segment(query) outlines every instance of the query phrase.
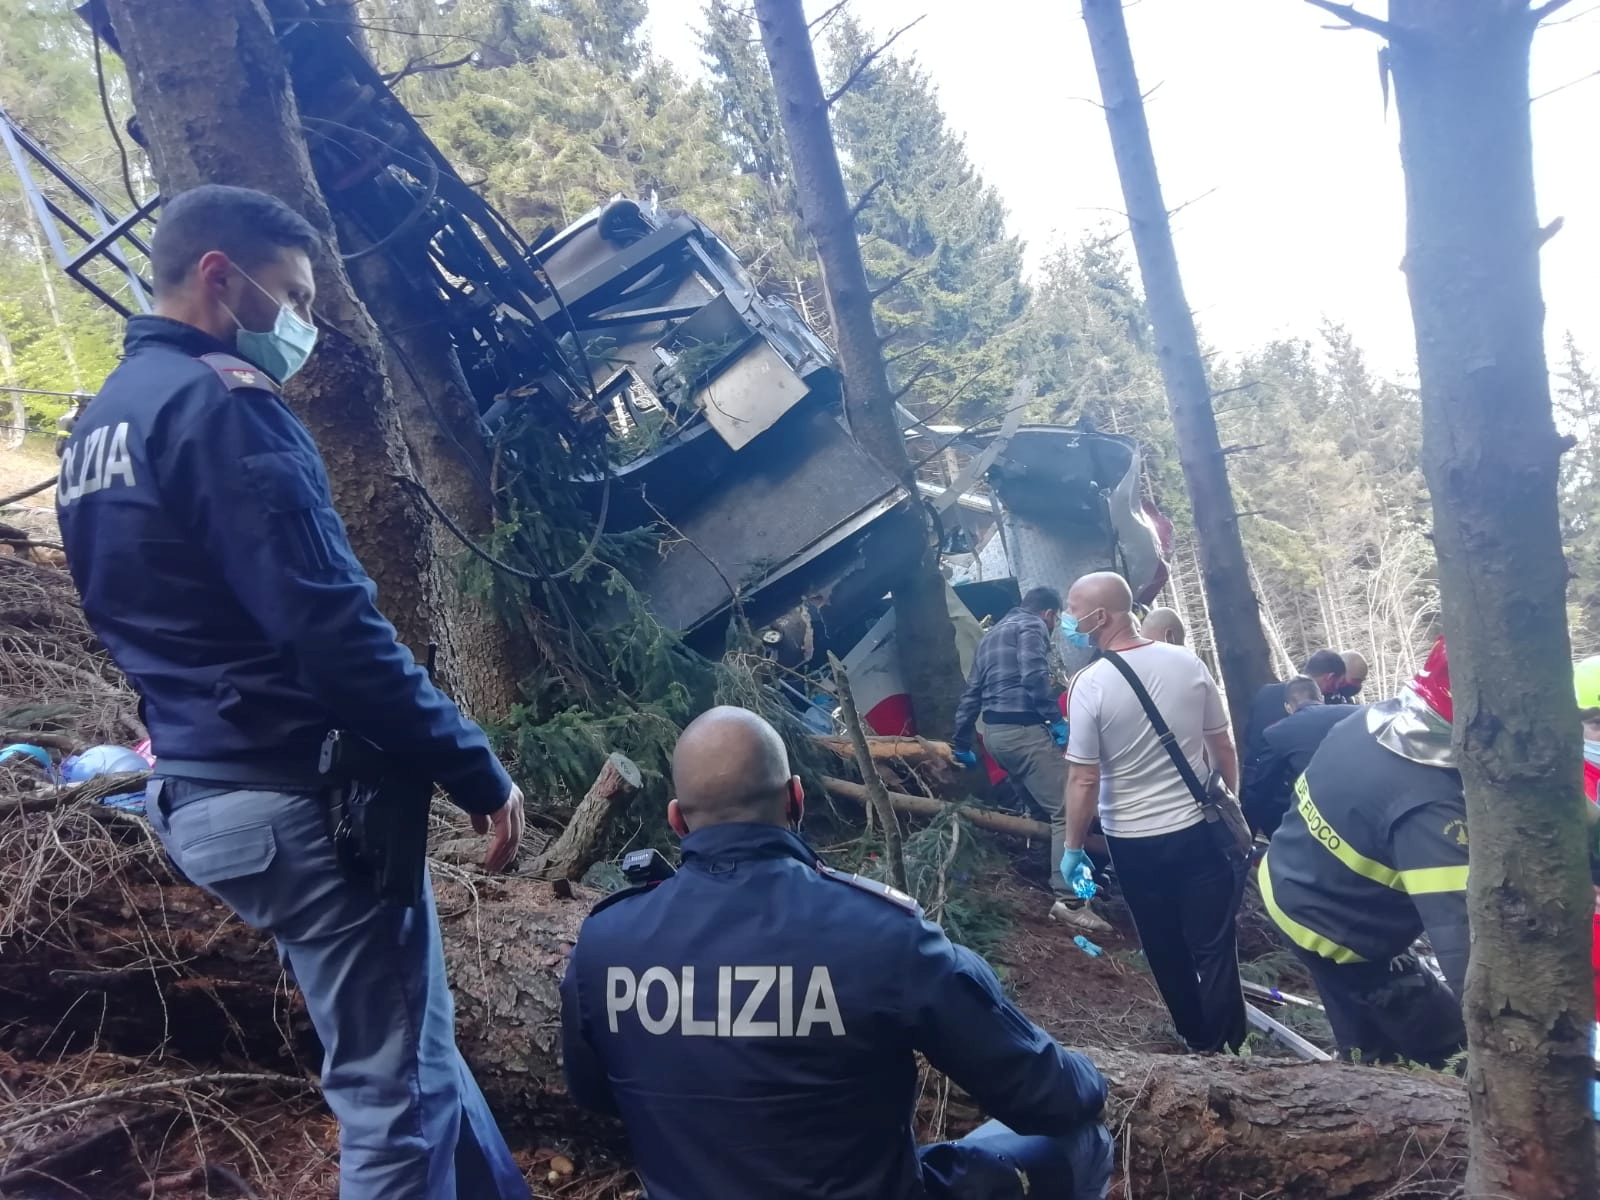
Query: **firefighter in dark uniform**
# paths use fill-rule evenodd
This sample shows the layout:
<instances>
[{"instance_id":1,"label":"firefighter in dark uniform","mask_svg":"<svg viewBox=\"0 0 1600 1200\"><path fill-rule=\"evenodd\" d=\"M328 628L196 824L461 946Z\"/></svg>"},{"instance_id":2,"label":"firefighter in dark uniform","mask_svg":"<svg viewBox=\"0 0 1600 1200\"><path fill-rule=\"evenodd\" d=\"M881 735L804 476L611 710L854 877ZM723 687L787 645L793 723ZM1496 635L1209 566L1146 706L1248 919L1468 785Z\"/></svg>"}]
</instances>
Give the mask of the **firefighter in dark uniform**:
<instances>
[{"instance_id":1,"label":"firefighter in dark uniform","mask_svg":"<svg viewBox=\"0 0 1600 1200\"><path fill-rule=\"evenodd\" d=\"M278 387L304 363L314 343L312 257L321 242L310 225L275 198L246 189L206 186L166 203L151 248L157 315L135 316L127 327L124 358L76 424L63 455L57 494L63 541L89 623L136 689L158 763L146 797L148 818L178 867L251 924L274 935L325 1049L322 1080L328 1104L340 1122L341 1200L452 1200L457 1196L527 1199L528 1190L454 1042L453 1015L431 892L411 906L381 902L369 881L347 877L332 841L318 754L329 729L351 730L445 787L483 833L494 827L488 866L498 870L513 856L522 830L521 798L477 727L434 687L374 605L375 589L353 556L313 440L279 397Z\"/></svg>"},{"instance_id":2,"label":"firefighter in dark uniform","mask_svg":"<svg viewBox=\"0 0 1600 1200\"><path fill-rule=\"evenodd\" d=\"M803 798L778 735L759 716L723 707L704 714L685 731L675 751L669 822L683 838L683 868L663 882L623 891L600 903L582 928L563 985L563 1053L570 1093L581 1105L623 1118L648 1199L911 1200L934 1196L974 1200L1098 1200L1107 1193L1112 1143L1100 1120L1106 1082L1086 1057L1064 1049L1012 1005L983 959L948 940L910 898L874 882L828 870L797 833ZM919 1051L996 1118L961 1141L917 1147L913 1131Z\"/></svg>"},{"instance_id":3,"label":"firefighter in dark uniform","mask_svg":"<svg viewBox=\"0 0 1600 1200\"><path fill-rule=\"evenodd\" d=\"M1342 1056L1369 1061L1412 1061L1440 1067L1466 1044L1460 1005L1469 952L1466 902L1468 847L1464 792L1451 747L1452 702L1445 644L1441 638L1402 694L1332 728L1295 786L1293 802L1271 841L1258 875L1265 907L1316 982ZM1449 987L1412 956L1412 943L1425 931Z\"/></svg>"}]
</instances>

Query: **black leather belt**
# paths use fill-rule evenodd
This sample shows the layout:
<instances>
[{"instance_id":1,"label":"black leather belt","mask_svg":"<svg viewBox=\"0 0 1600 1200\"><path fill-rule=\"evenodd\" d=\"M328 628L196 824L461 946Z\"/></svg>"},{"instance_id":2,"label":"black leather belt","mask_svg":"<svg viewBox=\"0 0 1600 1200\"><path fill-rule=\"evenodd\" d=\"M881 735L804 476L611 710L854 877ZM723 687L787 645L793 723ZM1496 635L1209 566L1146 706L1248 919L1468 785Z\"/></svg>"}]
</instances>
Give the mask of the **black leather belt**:
<instances>
[{"instance_id":1,"label":"black leather belt","mask_svg":"<svg viewBox=\"0 0 1600 1200\"><path fill-rule=\"evenodd\" d=\"M194 760L160 756L155 763L154 775L212 784L220 784L238 788L291 791L322 790L330 782L312 766L299 767L293 764L269 762L254 763L225 760Z\"/></svg>"}]
</instances>

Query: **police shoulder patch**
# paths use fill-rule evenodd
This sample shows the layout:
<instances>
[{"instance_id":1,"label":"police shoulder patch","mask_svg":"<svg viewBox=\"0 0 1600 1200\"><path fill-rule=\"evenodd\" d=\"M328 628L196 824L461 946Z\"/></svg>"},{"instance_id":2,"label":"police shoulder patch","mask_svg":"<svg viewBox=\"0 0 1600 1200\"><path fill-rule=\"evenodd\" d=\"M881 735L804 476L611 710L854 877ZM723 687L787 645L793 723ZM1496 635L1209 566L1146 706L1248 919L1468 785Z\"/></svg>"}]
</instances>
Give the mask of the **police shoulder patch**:
<instances>
[{"instance_id":1,"label":"police shoulder patch","mask_svg":"<svg viewBox=\"0 0 1600 1200\"><path fill-rule=\"evenodd\" d=\"M910 913L921 915L922 909L914 898L882 882L860 875L839 871L819 862L815 867L824 878L853 887L894 904Z\"/></svg>"},{"instance_id":2,"label":"police shoulder patch","mask_svg":"<svg viewBox=\"0 0 1600 1200\"><path fill-rule=\"evenodd\" d=\"M277 383L263 371L243 359L224 353L217 352L201 355L199 359L215 372L229 390L250 389L264 390L275 395L281 393Z\"/></svg>"},{"instance_id":3,"label":"police shoulder patch","mask_svg":"<svg viewBox=\"0 0 1600 1200\"><path fill-rule=\"evenodd\" d=\"M654 889L662 881L656 880L644 884L623 888L604 897L593 906L590 911L590 916L597 914L608 907L625 899L646 893Z\"/></svg>"}]
</instances>

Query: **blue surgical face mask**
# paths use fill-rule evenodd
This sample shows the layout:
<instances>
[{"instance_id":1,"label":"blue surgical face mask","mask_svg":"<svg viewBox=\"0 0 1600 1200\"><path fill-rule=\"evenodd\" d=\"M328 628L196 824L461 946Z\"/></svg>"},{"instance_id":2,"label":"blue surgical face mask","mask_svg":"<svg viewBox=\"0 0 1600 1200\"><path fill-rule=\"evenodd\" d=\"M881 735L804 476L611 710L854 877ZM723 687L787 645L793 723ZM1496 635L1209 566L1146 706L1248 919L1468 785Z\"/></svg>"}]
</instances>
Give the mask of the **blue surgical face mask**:
<instances>
[{"instance_id":1,"label":"blue surgical face mask","mask_svg":"<svg viewBox=\"0 0 1600 1200\"><path fill-rule=\"evenodd\" d=\"M1584 755L1585 761L1600 768L1600 741L1584 739Z\"/></svg>"},{"instance_id":2,"label":"blue surgical face mask","mask_svg":"<svg viewBox=\"0 0 1600 1200\"><path fill-rule=\"evenodd\" d=\"M1063 636L1069 645L1082 650L1094 650L1096 645L1090 632L1079 630L1079 618L1068 612L1063 612L1059 618L1059 627Z\"/></svg>"},{"instance_id":3,"label":"blue surgical face mask","mask_svg":"<svg viewBox=\"0 0 1600 1200\"><path fill-rule=\"evenodd\" d=\"M236 347L240 355L266 372L280 383L284 383L304 366L316 344L318 333L316 327L301 319L288 304L280 303L274 326L270 331L254 331L246 329L232 311L228 310L239 327L236 336ZM240 268L240 275L270 299L276 298Z\"/></svg>"}]
</instances>

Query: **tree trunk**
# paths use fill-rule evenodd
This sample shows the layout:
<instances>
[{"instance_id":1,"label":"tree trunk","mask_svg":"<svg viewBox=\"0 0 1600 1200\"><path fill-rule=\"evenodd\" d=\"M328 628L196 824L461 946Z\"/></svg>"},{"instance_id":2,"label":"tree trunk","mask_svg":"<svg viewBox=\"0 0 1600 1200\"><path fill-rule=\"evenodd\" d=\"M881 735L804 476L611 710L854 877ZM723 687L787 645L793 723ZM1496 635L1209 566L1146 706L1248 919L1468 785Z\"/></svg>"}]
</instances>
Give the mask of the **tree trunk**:
<instances>
[{"instance_id":1,"label":"tree trunk","mask_svg":"<svg viewBox=\"0 0 1600 1200\"><path fill-rule=\"evenodd\" d=\"M1181 1197L1185 1200L1238 1200L1242 1197L1315 1197L1319 1200L1369 1200L1397 1196L1454 1196L1457 1189L1442 1185L1458 1176L1467 1138L1463 1126L1467 1105L1460 1083L1440 1074L1318 1063L1275 1065L1283 1060L1157 1055L1129 1051L1091 1049L1087 1052L1111 1082L1110 1128L1127 1121L1117 1158L1126 1168L1123 1197Z\"/></svg>"},{"instance_id":2,"label":"tree trunk","mask_svg":"<svg viewBox=\"0 0 1600 1200\"><path fill-rule=\"evenodd\" d=\"M384 252L364 254L347 265L351 281L379 331L392 394L413 468L440 506L471 537L483 543L491 539L496 519L489 449L480 432L479 412L460 367L423 241L401 237ZM496 577L491 595L462 585L460 569L468 552L442 522L428 518L430 561L443 618L432 629L440 648L439 680L479 718L502 718L521 697L517 685L535 666L531 640L517 636L517 624L496 611L496 599L509 604L528 604L526 584ZM289 62L296 103L303 116L350 125L363 95L355 79L326 77L326 57ZM312 163L325 194L336 196L340 186L350 186L346 167L325 156L313 156ZM349 253L366 249L371 242L344 213L334 217L339 242ZM268 0L268 8L282 21L305 15L303 0ZM401 146L420 159L428 153L419 147ZM346 34L356 39L361 30L352 24ZM354 19L354 7L339 18Z\"/></svg>"},{"instance_id":3,"label":"tree trunk","mask_svg":"<svg viewBox=\"0 0 1600 1200\"><path fill-rule=\"evenodd\" d=\"M286 388L285 398L308 426L326 462L335 500L359 558L378 586L380 605L415 652L427 644L443 613L432 562L432 541L422 514L394 478L413 475L393 396L386 385L378 333L337 256L332 218L309 163L298 110L270 17L260 0L106 0L158 185L167 197L206 182L257 188L281 198L327 237L326 251L317 265L317 317L323 333L311 362Z\"/></svg>"},{"instance_id":4,"label":"tree trunk","mask_svg":"<svg viewBox=\"0 0 1600 1200\"><path fill-rule=\"evenodd\" d=\"M904 484L916 504L919 493L889 384L873 313L873 302L829 123L829 106L823 95L806 19L800 0L756 0L755 10L794 167L796 191L806 229L815 243L844 379L845 410L850 429L860 445ZM921 559L894 591L897 644L902 675L909 690L919 733L934 738L950 730L963 681L930 519L924 518L926 541Z\"/></svg>"},{"instance_id":5,"label":"tree trunk","mask_svg":"<svg viewBox=\"0 0 1600 1200\"><path fill-rule=\"evenodd\" d=\"M1179 456L1192 507L1203 582L1213 622L1218 657L1237 739L1242 746L1249 706L1257 691L1272 679L1270 657L1250 579L1194 321L1184 293L1120 0L1081 0L1089 36L1176 437Z\"/></svg>"},{"instance_id":6,"label":"tree trunk","mask_svg":"<svg viewBox=\"0 0 1600 1200\"><path fill-rule=\"evenodd\" d=\"M1472 852L1468 896L1473 948L1464 1004L1471 1049L1468 1079L1473 1118L1468 1193L1543 1200L1595 1195L1594 1128L1590 1112L1590 1035L1594 1014L1587 933L1593 897L1587 875L1579 738L1565 606L1567 571L1560 538L1556 485L1562 444L1554 427L1544 347L1538 225L1533 182L1528 73L1535 14L1507 0L1392 0L1389 56L1400 120L1408 220L1405 265L1417 340L1424 434L1423 465L1429 486Z\"/></svg>"}]
</instances>

